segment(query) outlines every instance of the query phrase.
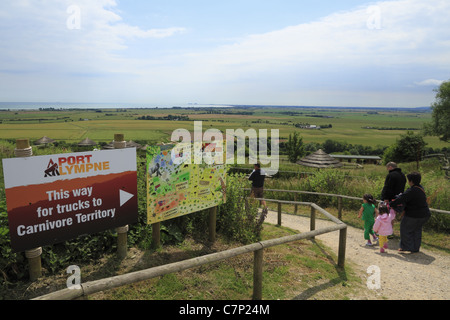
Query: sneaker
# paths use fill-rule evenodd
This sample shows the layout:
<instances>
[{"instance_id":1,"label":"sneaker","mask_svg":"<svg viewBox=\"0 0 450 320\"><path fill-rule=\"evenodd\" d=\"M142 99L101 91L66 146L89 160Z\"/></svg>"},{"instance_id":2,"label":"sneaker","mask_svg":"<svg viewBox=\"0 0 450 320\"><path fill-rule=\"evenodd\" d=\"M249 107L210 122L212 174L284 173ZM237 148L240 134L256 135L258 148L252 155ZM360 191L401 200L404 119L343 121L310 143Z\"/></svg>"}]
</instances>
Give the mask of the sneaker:
<instances>
[{"instance_id":1,"label":"sneaker","mask_svg":"<svg viewBox=\"0 0 450 320\"><path fill-rule=\"evenodd\" d=\"M373 241L378 241L379 240L377 236L373 235Z\"/></svg>"},{"instance_id":2,"label":"sneaker","mask_svg":"<svg viewBox=\"0 0 450 320\"><path fill-rule=\"evenodd\" d=\"M380 248L380 253L385 253L385 249L384 248Z\"/></svg>"},{"instance_id":3,"label":"sneaker","mask_svg":"<svg viewBox=\"0 0 450 320\"><path fill-rule=\"evenodd\" d=\"M384 243L383 247L384 249L388 249L388 243L386 243L388 242Z\"/></svg>"},{"instance_id":4,"label":"sneaker","mask_svg":"<svg viewBox=\"0 0 450 320\"><path fill-rule=\"evenodd\" d=\"M372 246L372 243L369 241L367 241L366 246Z\"/></svg>"}]
</instances>

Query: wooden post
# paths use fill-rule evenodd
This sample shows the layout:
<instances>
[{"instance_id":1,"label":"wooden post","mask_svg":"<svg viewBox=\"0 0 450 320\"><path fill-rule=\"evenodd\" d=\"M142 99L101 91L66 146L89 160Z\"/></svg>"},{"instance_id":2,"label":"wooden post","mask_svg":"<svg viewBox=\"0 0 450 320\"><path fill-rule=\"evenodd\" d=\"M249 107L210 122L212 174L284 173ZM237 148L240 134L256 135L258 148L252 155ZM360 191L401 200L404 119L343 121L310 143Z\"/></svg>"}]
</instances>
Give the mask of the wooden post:
<instances>
[{"instance_id":1,"label":"wooden post","mask_svg":"<svg viewBox=\"0 0 450 320\"><path fill-rule=\"evenodd\" d=\"M216 230L217 212L217 206L210 208L209 213L209 238L210 242L214 243L216 240Z\"/></svg>"},{"instance_id":2,"label":"wooden post","mask_svg":"<svg viewBox=\"0 0 450 320\"><path fill-rule=\"evenodd\" d=\"M127 225L120 227L116 228L117 236L118 236L117 243L117 252L119 259L124 259L127 255L127 233L129 229L128 225ZM114 140L113 144L115 149L122 149L126 148L126 142L124 139L124 135L122 134L115 134L114 136Z\"/></svg>"},{"instance_id":3,"label":"wooden post","mask_svg":"<svg viewBox=\"0 0 450 320\"><path fill-rule=\"evenodd\" d=\"M310 223L310 231L314 231L315 230L316 210L313 206L311 206L311 210ZM315 237L312 237L312 239L315 239Z\"/></svg>"},{"instance_id":4,"label":"wooden post","mask_svg":"<svg viewBox=\"0 0 450 320\"><path fill-rule=\"evenodd\" d=\"M263 269L263 249L258 250L254 251L254 265L253 284L253 300L262 300L262 291Z\"/></svg>"},{"instance_id":5,"label":"wooden post","mask_svg":"<svg viewBox=\"0 0 450 320\"><path fill-rule=\"evenodd\" d=\"M294 214L297 214L298 212L298 204L295 204ZM297 199L297 193L294 193L294 200L296 203Z\"/></svg>"},{"instance_id":6,"label":"wooden post","mask_svg":"<svg viewBox=\"0 0 450 320\"><path fill-rule=\"evenodd\" d=\"M338 219L341 220L342 220L342 197L339 196L338 199Z\"/></svg>"},{"instance_id":7,"label":"wooden post","mask_svg":"<svg viewBox=\"0 0 450 320\"><path fill-rule=\"evenodd\" d=\"M282 219L281 214L282 216L281 212L282 204L281 202L278 202L278 226L281 226L282 225L282 221L281 221Z\"/></svg>"},{"instance_id":8,"label":"wooden post","mask_svg":"<svg viewBox=\"0 0 450 320\"><path fill-rule=\"evenodd\" d=\"M29 266L29 273L30 281L34 281L38 279L38 278L42 276L42 266L41 261L42 247L37 248L25 251L25 255L28 260ZM33 155L31 146L28 139L17 139L16 142L15 157L29 157Z\"/></svg>"},{"instance_id":9,"label":"wooden post","mask_svg":"<svg viewBox=\"0 0 450 320\"><path fill-rule=\"evenodd\" d=\"M346 228L339 230L339 240L338 259L338 266L342 268L344 268L345 264L346 244L347 232L347 228Z\"/></svg>"},{"instance_id":10,"label":"wooden post","mask_svg":"<svg viewBox=\"0 0 450 320\"><path fill-rule=\"evenodd\" d=\"M116 231L118 236L117 241L117 252L118 256L120 259L124 259L127 255L127 233L129 229L128 225L116 228Z\"/></svg>"},{"instance_id":11,"label":"wooden post","mask_svg":"<svg viewBox=\"0 0 450 320\"><path fill-rule=\"evenodd\" d=\"M158 249L160 246L160 222L152 224L152 248L154 249Z\"/></svg>"}]
</instances>

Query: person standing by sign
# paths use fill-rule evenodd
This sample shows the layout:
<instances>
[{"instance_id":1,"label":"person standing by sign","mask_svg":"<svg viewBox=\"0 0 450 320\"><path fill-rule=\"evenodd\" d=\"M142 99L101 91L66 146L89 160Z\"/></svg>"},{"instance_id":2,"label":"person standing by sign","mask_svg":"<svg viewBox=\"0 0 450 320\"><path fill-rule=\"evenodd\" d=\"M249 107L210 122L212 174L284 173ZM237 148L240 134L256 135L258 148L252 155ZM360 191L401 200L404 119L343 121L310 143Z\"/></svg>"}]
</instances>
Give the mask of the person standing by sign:
<instances>
[{"instance_id":1,"label":"person standing by sign","mask_svg":"<svg viewBox=\"0 0 450 320\"><path fill-rule=\"evenodd\" d=\"M259 163L258 163L254 165L254 169L252 173L250 174L249 179L251 182L252 180L251 196L257 198L263 198L264 196L264 184L266 175L265 171L261 168ZM267 206L265 200L262 200L261 203L264 207L263 211L267 211Z\"/></svg>"}]
</instances>

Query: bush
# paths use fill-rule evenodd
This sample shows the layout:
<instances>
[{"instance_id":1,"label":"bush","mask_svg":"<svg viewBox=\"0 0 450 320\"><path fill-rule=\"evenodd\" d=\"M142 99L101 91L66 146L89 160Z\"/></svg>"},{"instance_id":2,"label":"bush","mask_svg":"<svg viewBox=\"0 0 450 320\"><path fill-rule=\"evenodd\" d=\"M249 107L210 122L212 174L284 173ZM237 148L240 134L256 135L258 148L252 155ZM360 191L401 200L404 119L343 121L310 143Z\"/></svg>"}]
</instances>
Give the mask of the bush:
<instances>
[{"instance_id":1,"label":"bush","mask_svg":"<svg viewBox=\"0 0 450 320\"><path fill-rule=\"evenodd\" d=\"M258 208L258 202L249 198L249 191L246 191L242 188L250 185L246 175L242 174L235 174L227 176L227 192L226 190L227 199L226 203L218 207L218 213L217 226L218 232L222 233L225 237L231 240L238 241L245 244L259 241L262 227L262 221L257 220Z\"/></svg>"},{"instance_id":2,"label":"bush","mask_svg":"<svg viewBox=\"0 0 450 320\"><path fill-rule=\"evenodd\" d=\"M8 219L6 209L6 203L4 197L0 202L0 287L14 280L21 279L27 275L28 266L24 264L25 260L25 255L22 253L13 253L11 248L9 234Z\"/></svg>"}]
</instances>

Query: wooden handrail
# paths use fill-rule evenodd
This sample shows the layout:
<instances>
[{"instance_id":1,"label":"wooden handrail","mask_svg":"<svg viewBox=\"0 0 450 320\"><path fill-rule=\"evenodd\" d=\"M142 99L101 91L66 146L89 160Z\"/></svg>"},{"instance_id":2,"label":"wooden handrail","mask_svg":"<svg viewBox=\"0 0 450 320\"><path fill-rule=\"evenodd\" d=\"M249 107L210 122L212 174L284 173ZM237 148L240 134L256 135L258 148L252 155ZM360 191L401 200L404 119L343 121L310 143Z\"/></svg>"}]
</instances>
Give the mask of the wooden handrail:
<instances>
[{"instance_id":1,"label":"wooden handrail","mask_svg":"<svg viewBox=\"0 0 450 320\"><path fill-rule=\"evenodd\" d=\"M300 194L307 194L325 196L338 197L338 198L354 200L360 200L363 198L359 197L355 197L343 195L336 194L322 193L308 191L296 190L273 189L264 189L264 191L271 192L280 192ZM430 212L449 214L450 214L450 211L443 210L437 209L429 208ZM252 189L250 188L244 188L242 189L250 191ZM378 202L380 202L379 199Z\"/></svg>"}]
</instances>

